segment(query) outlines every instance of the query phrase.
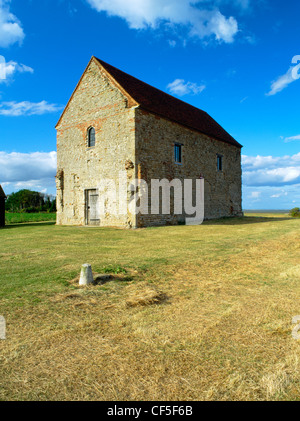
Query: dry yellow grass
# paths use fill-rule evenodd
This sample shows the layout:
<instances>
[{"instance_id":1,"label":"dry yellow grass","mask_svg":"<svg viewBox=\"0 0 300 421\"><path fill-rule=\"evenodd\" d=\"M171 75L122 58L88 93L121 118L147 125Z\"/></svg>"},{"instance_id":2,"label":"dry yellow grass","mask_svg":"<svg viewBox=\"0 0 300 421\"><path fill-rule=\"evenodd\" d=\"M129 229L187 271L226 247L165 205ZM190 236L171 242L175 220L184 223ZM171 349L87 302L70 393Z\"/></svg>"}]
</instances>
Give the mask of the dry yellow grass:
<instances>
[{"instance_id":1,"label":"dry yellow grass","mask_svg":"<svg viewBox=\"0 0 300 421\"><path fill-rule=\"evenodd\" d=\"M300 387L300 342L292 338L292 317L300 313L299 220L269 220L250 223L209 223L199 227L174 227L127 232L116 230L89 230L90 235L81 237L81 250L99 238L103 247L92 263L97 266L97 259L120 264L127 269L127 274L118 276L106 284L79 288L76 284L62 281L74 278L78 270L78 255L73 255L79 230L60 227L43 227L38 235L46 241L37 249L33 248L27 251L26 277L27 283L18 282L16 287L7 295L2 293L0 314L5 315L7 320L7 341L0 341L0 399L19 400L298 400ZM31 232L16 231L18 236L5 237L6 250L1 248L3 268L17 255L14 279L23 276L18 259L24 258L24 247ZM66 276L62 276L60 263L54 266L55 255L46 257L51 229L64 242L63 265ZM40 258L40 268L47 265L47 274L34 272L34 265ZM116 236L113 242L105 241L111 234ZM31 284L29 280L38 278L41 283ZM1 282L6 282L2 275Z\"/></svg>"},{"instance_id":2,"label":"dry yellow grass","mask_svg":"<svg viewBox=\"0 0 300 421\"><path fill-rule=\"evenodd\" d=\"M127 307L146 306L158 304L164 302L167 298L166 294L156 288L152 286L146 285L143 283L136 285L130 285L125 293L127 295L126 302Z\"/></svg>"}]
</instances>

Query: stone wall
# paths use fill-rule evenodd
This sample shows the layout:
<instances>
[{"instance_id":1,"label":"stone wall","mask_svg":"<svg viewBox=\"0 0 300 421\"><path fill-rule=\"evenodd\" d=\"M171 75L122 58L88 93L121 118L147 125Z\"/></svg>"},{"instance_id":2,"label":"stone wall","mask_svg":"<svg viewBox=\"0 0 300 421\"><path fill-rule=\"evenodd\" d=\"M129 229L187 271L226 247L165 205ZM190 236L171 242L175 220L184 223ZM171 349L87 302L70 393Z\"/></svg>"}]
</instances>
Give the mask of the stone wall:
<instances>
[{"instance_id":1,"label":"stone wall","mask_svg":"<svg viewBox=\"0 0 300 421\"><path fill-rule=\"evenodd\" d=\"M128 99L99 66L96 62L92 60L75 91L64 113L57 126L57 155L58 161L57 184L57 224L72 225L86 225L86 202L85 191L98 188L101 179L105 178L115 180L118 188L119 172L126 170L127 182L136 178L143 179L150 184L151 179L198 179L203 176L205 180L205 219L241 215L241 152L239 148L214 139L147 112L129 103ZM129 213L119 216L112 214L108 205L106 215L100 221L99 226L138 227L181 223L185 220L185 214L177 215L143 215L133 216ZM176 164L174 158L174 143L183 144L182 165ZM96 142L94 147L88 147L87 133L90 127L94 127L96 132ZM223 155L223 171L217 171L217 154Z\"/></svg>"},{"instance_id":2,"label":"stone wall","mask_svg":"<svg viewBox=\"0 0 300 421\"><path fill-rule=\"evenodd\" d=\"M198 179L204 176L205 184L205 219L209 219L241 215L242 211L241 202L241 150L237 147L221 141L216 140L175 123L151 114L141 109L136 109L136 161L139 172L139 176L149 184L151 179L162 178L170 180L177 178L181 180L188 179ZM174 224L184 221L187 215L153 215L149 214L145 216L138 215L137 226ZM182 144L182 164L175 164L174 149L175 143ZM223 155L223 171L217 171L217 154Z\"/></svg>"},{"instance_id":3,"label":"stone wall","mask_svg":"<svg viewBox=\"0 0 300 421\"><path fill-rule=\"evenodd\" d=\"M106 178L118 180L120 170L125 170L125 162L129 160L135 163L135 131L134 108L127 108L127 99L109 80L96 63L92 61L78 86L57 127L57 157L58 161L57 186L57 224L72 225L85 225L85 190L98 188L101 179ZM126 227L135 226L135 218L130 215L124 215L120 217L107 213L106 217L101 219L100 226L117 226ZM92 126L96 129L96 140L95 147L88 148L87 130ZM128 177L135 178L134 169L127 169Z\"/></svg>"}]
</instances>

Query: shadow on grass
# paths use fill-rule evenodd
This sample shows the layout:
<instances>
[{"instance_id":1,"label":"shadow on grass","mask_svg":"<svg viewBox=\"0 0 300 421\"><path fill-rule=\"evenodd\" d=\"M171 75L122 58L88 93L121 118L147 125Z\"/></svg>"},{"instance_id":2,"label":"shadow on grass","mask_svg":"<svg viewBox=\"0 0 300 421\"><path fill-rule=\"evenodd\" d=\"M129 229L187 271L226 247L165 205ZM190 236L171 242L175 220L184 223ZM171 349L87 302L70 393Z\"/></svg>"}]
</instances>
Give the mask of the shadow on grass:
<instances>
[{"instance_id":1,"label":"shadow on grass","mask_svg":"<svg viewBox=\"0 0 300 421\"><path fill-rule=\"evenodd\" d=\"M251 216L244 216L246 217L228 218L224 218L213 220L204 221L203 225L242 225L253 224L269 222L278 222L290 220L294 219L295 218L287 217L271 217Z\"/></svg>"},{"instance_id":2,"label":"shadow on grass","mask_svg":"<svg viewBox=\"0 0 300 421\"><path fill-rule=\"evenodd\" d=\"M38 222L29 222L9 224L5 225L5 227L1 227L0 230L10 229L14 228L29 227L33 227L49 225L55 225L56 222L54 221L46 221L44 222L40 221Z\"/></svg>"},{"instance_id":3,"label":"shadow on grass","mask_svg":"<svg viewBox=\"0 0 300 421\"><path fill-rule=\"evenodd\" d=\"M252 216L244 216L246 217L223 218L203 221L203 225L242 225L262 223L269 222L278 222L297 219L290 217L275 217L277 216L272 217ZM51 225L53 226L57 223L54 221L47 221L43 222L34 222L9 224L4 227L0 227L0 231L2 230L15 228L28 227L48 226ZM163 228L166 226L155 226L151 227L148 227L148 229L154 229ZM79 228L85 228L84 226ZM110 229L109 227L105 227L106 228ZM181 226L186 226L185 224ZM100 227L103 229L104 227Z\"/></svg>"},{"instance_id":4,"label":"shadow on grass","mask_svg":"<svg viewBox=\"0 0 300 421\"><path fill-rule=\"evenodd\" d=\"M112 275L103 275L99 274L94 277L94 285L104 285L110 282L117 282L122 284L123 283L128 283L133 281L135 279L131 276L121 276L110 274Z\"/></svg>"}]
</instances>

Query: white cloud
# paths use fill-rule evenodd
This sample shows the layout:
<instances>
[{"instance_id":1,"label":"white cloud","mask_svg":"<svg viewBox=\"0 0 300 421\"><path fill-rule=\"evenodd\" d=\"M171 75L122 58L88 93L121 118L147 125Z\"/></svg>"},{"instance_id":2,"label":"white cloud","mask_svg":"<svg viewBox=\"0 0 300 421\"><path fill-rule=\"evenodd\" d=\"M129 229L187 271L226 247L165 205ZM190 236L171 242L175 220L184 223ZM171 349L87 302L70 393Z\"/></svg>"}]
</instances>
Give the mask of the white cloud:
<instances>
[{"instance_id":1,"label":"white cloud","mask_svg":"<svg viewBox=\"0 0 300 421\"><path fill-rule=\"evenodd\" d=\"M235 2L236 4L240 6L244 9L248 9L250 5L250 0L234 0L233 3Z\"/></svg>"},{"instance_id":2,"label":"white cloud","mask_svg":"<svg viewBox=\"0 0 300 421\"><path fill-rule=\"evenodd\" d=\"M174 48L177 44L178 43L174 40L168 40L168 42L170 46L170 47Z\"/></svg>"},{"instance_id":3,"label":"white cloud","mask_svg":"<svg viewBox=\"0 0 300 421\"><path fill-rule=\"evenodd\" d=\"M257 199L261 196L261 192L257 191L252 191L254 192L251 192L250 198Z\"/></svg>"},{"instance_id":4,"label":"white cloud","mask_svg":"<svg viewBox=\"0 0 300 421\"><path fill-rule=\"evenodd\" d=\"M0 183L7 194L11 192L26 188L40 191L45 188L54 193L55 191L55 179L54 179L56 172L56 153L55 151L47 153L40 152L28 153L20 153L14 152L12 153L0 152Z\"/></svg>"},{"instance_id":5,"label":"white cloud","mask_svg":"<svg viewBox=\"0 0 300 421\"><path fill-rule=\"evenodd\" d=\"M185 82L185 80L181 79L177 79L172 82L172 83L168 84L167 88L170 92L171 93L179 96L183 96L189 94L196 95L202 92L206 87L205 85L199 85L195 83L189 82Z\"/></svg>"},{"instance_id":6,"label":"white cloud","mask_svg":"<svg viewBox=\"0 0 300 421\"><path fill-rule=\"evenodd\" d=\"M278 193L274 194L269 197L274 198L278 198L286 196L288 196L288 192L284 190L282 190Z\"/></svg>"},{"instance_id":7,"label":"white cloud","mask_svg":"<svg viewBox=\"0 0 300 421\"><path fill-rule=\"evenodd\" d=\"M23 40L25 35L20 22L10 11L10 8L9 8L11 0L0 0L0 47L6 48L16 43L21 43Z\"/></svg>"},{"instance_id":8,"label":"white cloud","mask_svg":"<svg viewBox=\"0 0 300 421\"><path fill-rule=\"evenodd\" d=\"M8 195L12 193L12 192L16 192L23 189L27 189L31 190L36 191L54 196L56 195L56 192L55 181L53 177L49 178L47 178L39 180L34 180L15 182L6 182L2 183L2 186L4 190L6 195Z\"/></svg>"},{"instance_id":9,"label":"white cloud","mask_svg":"<svg viewBox=\"0 0 300 421\"><path fill-rule=\"evenodd\" d=\"M226 3L236 7L242 10L243 11L248 10L250 6L251 0L215 0L216 5L217 4L221 4Z\"/></svg>"},{"instance_id":10,"label":"white cloud","mask_svg":"<svg viewBox=\"0 0 300 421\"><path fill-rule=\"evenodd\" d=\"M0 84L2 81L2 83L6 82L11 78L17 73L34 73L34 70L30 67L23 64L18 64L18 63L14 61L10 61L6 63L0 63L2 77L0 79Z\"/></svg>"},{"instance_id":11,"label":"white cloud","mask_svg":"<svg viewBox=\"0 0 300 421\"><path fill-rule=\"evenodd\" d=\"M143 29L150 28L157 29L161 25L165 24L170 25L180 25L188 30L189 35L201 39L214 37L217 41L228 43L232 43L239 30L238 23L234 17L225 17L216 6L216 1L183 0L86 0L92 7L99 12L105 12L110 16L117 16L126 20L130 28L135 29ZM246 7L247 0L235 0L236 4L242 7Z\"/></svg>"},{"instance_id":12,"label":"white cloud","mask_svg":"<svg viewBox=\"0 0 300 421\"><path fill-rule=\"evenodd\" d=\"M293 141L297 141L300 140L300 135L295 135L297 136L286 137L284 140L285 144L286 143Z\"/></svg>"},{"instance_id":13,"label":"white cloud","mask_svg":"<svg viewBox=\"0 0 300 421\"><path fill-rule=\"evenodd\" d=\"M242 160L244 170L252 171L253 170L265 168L274 169L280 167L286 167L291 165L300 165L300 152L292 156L286 155L282 157L263 156L257 155L256 157L243 155Z\"/></svg>"},{"instance_id":14,"label":"white cloud","mask_svg":"<svg viewBox=\"0 0 300 421\"><path fill-rule=\"evenodd\" d=\"M247 96L243 98L240 102L241 104L245 102L249 97Z\"/></svg>"},{"instance_id":15,"label":"white cloud","mask_svg":"<svg viewBox=\"0 0 300 421\"><path fill-rule=\"evenodd\" d=\"M271 96L275 95L280 92L286 88L292 83L299 79L300 79L300 75L298 74L299 64L296 66L291 66L285 74L279 77L274 81L272 82L271 86L271 90L265 95L270 96ZM296 64L297 62L297 57L300 57L300 56L295 56L292 62Z\"/></svg>"},{"instance_id":16,"label":"white cloud","mask_svg":"<svg viewBox=\"0 0 300 421\"><path fill-rule=\"evenodd\" d=\"M273 186L294 185L300 183L300 153L292 156L275 157L269 156L258 156L254 157L244 156L242 157L243 169L243 183L247 186Z\"/></svg>"},{"instance_id":17,"label":"white cloud","mask_svg":"<svg viewBox=\"0 0 300 421\"><path fill-rule=\"evenodd\" d=\"M8 194L21 189L29 189L42 192L48 192L55 195L55 177L57 164L56 163L56 153L55 151L47 153L40 152L28 153L20 153L14 152L12 153L0 152L0 182L6 194Z\"/></svg>"},{"instance_id":18,"label":"white cloud","mask_svg":"<svg viewBox=\"0 0 300 421\"><path fill-rule=\"evenodd\" d=\"M46 101L42 101L38 103L28 102L30 101L25 101L19 102L12 101L8 102L4 102L0 103L0 115L7 116L23 116L40 115L48 113L57 112L63 109L63 107L56 104L50 104Z\"/></svg>"},{"instance_id":19,"label":"white cloud","mask_svg":"<svg viewBox=\"0 0 300 421\"><path fill-rule=\"evenodd\" d=\"M300 204L300 184L293 185L288 185L283 187L269 186L258 186L254 187L243 185L243 205L244 209L282 209L286 210L290 209L294 207L294 203Z\"/></svg>"}]
</instances>

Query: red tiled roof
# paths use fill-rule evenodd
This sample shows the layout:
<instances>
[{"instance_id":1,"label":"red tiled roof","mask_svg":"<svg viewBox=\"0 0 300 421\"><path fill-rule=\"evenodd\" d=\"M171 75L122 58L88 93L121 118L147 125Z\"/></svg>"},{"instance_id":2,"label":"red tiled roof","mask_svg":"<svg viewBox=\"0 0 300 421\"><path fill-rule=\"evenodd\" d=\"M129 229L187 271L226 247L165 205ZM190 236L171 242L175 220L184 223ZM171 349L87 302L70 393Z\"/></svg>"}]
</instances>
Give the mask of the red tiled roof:
<instances>
[{"instance_id":1,"label":"red tiled roof","mask_svg":"<svg viewBox=\"0 0 300 421\"><path fill-rule=\"evenodd\" d=\"M211 117L205 112L164 92L110 65L99 59L96 59L103 67L124 90L145 110L165 118L212 137L238 147L243 147Z\"/></svg>"}]
</instances>

